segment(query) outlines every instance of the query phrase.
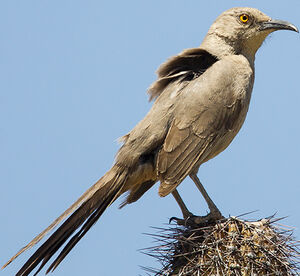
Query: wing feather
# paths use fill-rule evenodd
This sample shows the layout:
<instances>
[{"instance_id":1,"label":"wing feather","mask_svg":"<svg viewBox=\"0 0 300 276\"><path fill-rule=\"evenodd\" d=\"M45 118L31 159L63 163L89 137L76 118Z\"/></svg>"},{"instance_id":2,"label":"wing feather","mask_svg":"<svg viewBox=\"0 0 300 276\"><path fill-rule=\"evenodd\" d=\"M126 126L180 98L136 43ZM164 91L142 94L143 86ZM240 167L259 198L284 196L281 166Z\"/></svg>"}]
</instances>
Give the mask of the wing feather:
<instances>
[{"instance_id":1,"label":"wing feather","mask_svg":"<svg viewBox=\"0 0 300 276\"><path fill-rule=\"evenodd\" d=\"M157 162L157 171L161 184L159 190L160 196L165 196L173 191L183 180L183 179L193 171L198 169L199 165L212 158L227 147L235 135L231 130L235 123L239 123L239 117L241 109L241 101L237 100L234 104L214 110L205 109L205 112L199 112L199 117L195 120L191 120L190 123L180 121L175 119L171 125L163 146L158 155Z\"/></svg>"},{"instance_id":2,"label":"wing feather","mask_svg":"<svg viewBox=\"0 0 300 276\"><path fill-rule=\"evenodd\" d=\"M148 93L150 96L150 100L157 98L164 90L169 84L177 80L185 81L187 80L189 81L199 76L205 72L208 68L218 61L217 57L214 56L205 50L200 48L192 48L185 50L178 55L172 57L162 64L157 71L158 79L149 87Z\"/></svg>"}]
</instances>

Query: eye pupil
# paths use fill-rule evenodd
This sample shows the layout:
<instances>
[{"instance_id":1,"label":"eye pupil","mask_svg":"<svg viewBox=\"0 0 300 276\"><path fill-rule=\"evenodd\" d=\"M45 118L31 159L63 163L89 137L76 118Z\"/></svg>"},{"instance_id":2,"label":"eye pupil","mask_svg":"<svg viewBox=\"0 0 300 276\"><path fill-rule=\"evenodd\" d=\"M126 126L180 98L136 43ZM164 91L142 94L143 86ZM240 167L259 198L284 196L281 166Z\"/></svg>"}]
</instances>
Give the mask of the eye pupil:
<instances>
[{"instance_id":1,"label":"eye pupil","mask_svg":"<svg viewBox=\"0 0 300 276\"><path fill-rule=\"evenodd\" d=\"M240 20L244 23L246 23L249 19L248 15L244 14L243 13L240 17Z\"/></svg>"}]
</instances>

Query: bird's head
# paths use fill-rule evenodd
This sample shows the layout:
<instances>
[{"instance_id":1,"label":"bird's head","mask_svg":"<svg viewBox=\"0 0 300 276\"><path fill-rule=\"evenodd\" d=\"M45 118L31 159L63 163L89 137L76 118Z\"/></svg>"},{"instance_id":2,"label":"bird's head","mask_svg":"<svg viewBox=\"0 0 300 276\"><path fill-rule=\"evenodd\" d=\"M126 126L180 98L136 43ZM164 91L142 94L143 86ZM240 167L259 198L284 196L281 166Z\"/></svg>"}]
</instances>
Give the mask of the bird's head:
<instances>
[{"instance_id":1,"label":"bird's head","mask_svg":"<svg viewBox=\"0 0 300 276\"><path fill-rule=\"evenodd\" d=\"M263 42L267 35L277 30L290 30L298 32L297 27L288 22L280 20L274 20L265 14L258 10L253 8L247 8L232 8L222 13L215 21L210 28L203 42L204 46L208 46L212 50L215 46L216 55L219 56L226 54L243 54L254 60L254 55Z\"/></svg>"}]
</instances>

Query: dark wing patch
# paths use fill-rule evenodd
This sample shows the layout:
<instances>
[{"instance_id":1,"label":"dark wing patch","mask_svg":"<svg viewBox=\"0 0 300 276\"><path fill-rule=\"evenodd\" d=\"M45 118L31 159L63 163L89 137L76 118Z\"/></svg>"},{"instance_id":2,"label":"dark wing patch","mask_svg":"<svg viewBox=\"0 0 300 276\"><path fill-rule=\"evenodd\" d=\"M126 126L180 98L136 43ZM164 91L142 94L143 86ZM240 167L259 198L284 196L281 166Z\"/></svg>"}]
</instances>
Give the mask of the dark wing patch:
<instances>
[{"instance_id":1,"label":"dark wing patch","mask_svg":"<svg viewBox=\"0 0 300 276\"><path fill-rule=\"evenodd\" d=\"M192 48L184 51L178 55L170 58L164 63L160 66L157 72L158 80L153 83L149 88L148 93L150 96L150 101L156 98L161 94L168 84L174 81L179 79L182 81L189 81L199 76L205 72L208 68L218 60L215 56L212 55L208 52L200 48Z\"/></svg>"}]
</instances>

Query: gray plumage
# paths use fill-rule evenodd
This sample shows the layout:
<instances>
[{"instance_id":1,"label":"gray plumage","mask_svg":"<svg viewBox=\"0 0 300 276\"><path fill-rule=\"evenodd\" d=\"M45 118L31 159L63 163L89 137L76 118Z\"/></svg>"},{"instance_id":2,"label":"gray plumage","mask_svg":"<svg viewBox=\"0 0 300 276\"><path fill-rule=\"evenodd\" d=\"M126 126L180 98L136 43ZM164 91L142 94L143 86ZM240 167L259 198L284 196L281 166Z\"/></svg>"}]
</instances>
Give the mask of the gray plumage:
<instances>
[{"instance_id":1,"label":"gray plumage","mask_svg":"<svg viewBox=\"0 0 300 276\"><path fill-rule=\"evenodd\" d=\"M211 213L218 214L218 210L207 195L196 175L200 165L222 152L231 142L242 126L248 110L254 79L254 64L255 54L268 34L276 30L284 29L298 31L296 27L287 22L272 19L258 10L251 8L233 8L220 15L210 28L200 47L186 50L162 64L158 71L158 78L149 89L150 99L155 101L149 113L127 134L121 138L123 144L111 169L45 230L7 262L5 267L20 254L40 241L45 235L62 221L67 219L30 258L16 275L27 275L40 263L39 271L70 237L71 238L47 271L54 270L69 252L99 218L106 208L122 194L128 194L122 206L137 200L158 181L160 181L159 196L166 196L172 192L176 200L181 203L176 188L189 174L207 200ZM180 204L184 216L188 215L185 206Z\"/></svg>"}]
</instances>

